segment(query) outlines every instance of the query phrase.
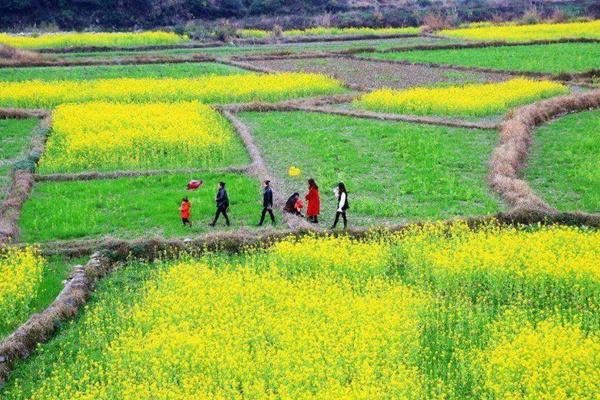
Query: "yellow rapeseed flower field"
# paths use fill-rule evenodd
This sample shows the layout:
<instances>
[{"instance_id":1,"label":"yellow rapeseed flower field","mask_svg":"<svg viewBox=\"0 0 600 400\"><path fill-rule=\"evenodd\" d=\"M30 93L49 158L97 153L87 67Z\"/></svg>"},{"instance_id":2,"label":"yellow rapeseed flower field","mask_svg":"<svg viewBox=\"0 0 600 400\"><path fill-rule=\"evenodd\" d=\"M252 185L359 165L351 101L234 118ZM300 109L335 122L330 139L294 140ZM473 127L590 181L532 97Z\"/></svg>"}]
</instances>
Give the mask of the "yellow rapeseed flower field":
<instances>
[{"instance_id":1,"label":"yellow rapeseed flower field","mask_svg":"<svg viewBox=\"0 0 600 400\"><path fill-rule=\"evenodd\" d=\"M235 136L229 124L217 111L206 105L196 102L133 104L117 104L101 102L61 105L54 110L52 131L39 166L40 173L117 169L126 170L143 168L209 166L219 165Z\"/></svg>"},{"instance_id":2,"label":"yellow rapeseed flower field","mask_svg":"<svg viewBox=\"0 0 600 400\"><path fill-rule=\"evenodd\" d=\"M298 240L290 239L278 242L271 248L272 260L273 265L283 269L287 272L300 272L305 273L309 272L342 274L347 277L355 276L363 279L370 276L380 276L389 265L389 244L382 240L365 242L354 240L348 237L324 237L306 236Z\"/></svg>"},{"instance_id":3,"label":"yellow rapeseed flower field","mask_svg":"<svg viewBox=\"0 0 600 400\"><path fill-rule=\"evenodd\" d=\"M225 103L263 101L276 101L292 98L339 93L344 90L339 81L319 74L297 73L283 73L279 74L247 74L223 76L210 76L192 79L176 79L130 78L77 81L44 81L0 82L0 105L28 108L50 108L65 103L77 103L93 101L127 102L136 103L182 101L197 100L206 103Z\"/></svg>"},{"instance_id":4,"label":"yellow rapeseed flower field","mask_svg":"<svg viewBox=\"0 0 600 400\"><path fill-rule=\"evenodd\" d=\"M543 278L588 279L600 282L600 231L586 232L576 228L561 226L542 228L527 233L521 229L490 225L478 230L472 230L464 223L457 223L448 228L441 224L428 224L423 227L409 229L397 236L397 242L407 256L407 262L417 268L430 270L434 275L445 275L464 276L484 274L501 274L526 279Z\"/></svg>"},{"instance_id":5,"label":"yellow rapeseed flower field","mask_svg":"<svg viewBox=\"0 0 600 400\"><path fill-rule=\"evenodd\" d=\"M506 111L511 107L562 94L568 93L569 89L561 83L549 81L537 81L526 79L514 79L506 82L486 84L470 84L462 86L438 88L415 88L403 90L381 89L365 94L352 104L356 107L381 112L422 115L477 116L483 116L501 113Z\"/></svg>"},{"instance_id":6,"label":"yellow rapeseed flower field","mask_svg":"<svg viewBox=\"0 0 600 400\"><path fill-rule=\"evenodd\" d=\"M272 35L272 31L265 30L259 29L251 29L247 28L249 29L240 29L236 32L238 33L240 37L247 38L263 39L268 37Z\"/></svg>"},{"instance_id":7,"label":"yellow rapeseed flower field","mask_svg":"<svg viewBox=\"0 0 600 400\"><path fill-rule=\"evenodd\" d=\"M19 249L9 248L0 249L0 329L8 329L21 322L27 318L31 311L31 303L37 294L42 278L45 266L45 260L39 256L37 249L31 247L27 247L23 249Z\"/></svg>"},{"instance_id":8,"label":"yellow rapeseed flower field","mask_svg":"<svg viewBox=\"0 0 600 400\"><path fill-rule=\"evenodd\" d=\"M583 332L578 325L554 320L544 320L535 325L526 322L523 316L509 312L505 318L491 327L491 340L484 350L474 352L473 372L481 381L480 390L483 398L536 400L541 399L595 399L600 392L600 336Z\"/></svg>"},{"instance_id":9,"label":"yellow rapeseed flower field","mask_svg":"<svg viewBox=\"0 0 600 400\"><path fill-rule=\"evenodd\" d=\"M39 357L10 382L3 394L8 399L186 399L190 398L231 399L466 399L596 399L598 391L600 352L600 235L598 231L558 226L511 227L488 223L471 230L465 222L451 224L433 223L405 229L399 233L373 232L363 239L329 236L290 237L263 247L250 248L238 255L211 253L197 259L186 256L177 261L159 262L149 267L135 263L114 273L76 323L71 324L56 342L40 347Z\"/></svg>"},{"instance_id":10,"label":"yellow rapeseed flower field","mask_svg":"<svg viewBox=\"0 0 600 400\"><path fill-rule=\"evenodd\" d=\"M67 363L51 368L51 376L41 383L30 399L191 399L242 399L295 399L384 398L407 399L423 396L423 377L415 363L419 339L418 312L428 303L426 298L401 285L381 279L372 279L362 293L354 291L350 282L324 275L286 279L277 268L259 272L245 268L211 268L200 261L176 263L161 272L142 289L142 296L133 307L127 306L115 316L103 319L112 307L110 299L94 307L86 317L81 346L104 340L99 350L80 354L77 363Z\"/></svg>"},{"instance_id":11,"label":"yellow rapeseed flower field","mask_svg":"<svg viewBox=\"0 0 600 400\"><path fill-rule=\"evenodd\" d=\"M600 38L600 20L596 20L591 22L553 23L546 23L527 25L493 25L475 26L459 29L442 30L440 34L444 36L465 38L475 40L495 40L518 41L545 40L554 40L564 38Z\"/></svg>"},{"instance_id":12,"label":"yellow rapeseed flower field","mask_svg":"<svg viewBox=\"0 0 600 400\"><path fill-rule=\"evenodd\" d=\"M124 47L158 45L170 45L182 43L189 40L186 36L182 36L174 33L157 31L148 31L146 32L99 32L95 33L91 32L87 33L70 32L60 33L51 33L36 35L16 35L0 33L0 44L5 44L13 47L31 49L74 47Z\"/></svg>"}]
</instances>

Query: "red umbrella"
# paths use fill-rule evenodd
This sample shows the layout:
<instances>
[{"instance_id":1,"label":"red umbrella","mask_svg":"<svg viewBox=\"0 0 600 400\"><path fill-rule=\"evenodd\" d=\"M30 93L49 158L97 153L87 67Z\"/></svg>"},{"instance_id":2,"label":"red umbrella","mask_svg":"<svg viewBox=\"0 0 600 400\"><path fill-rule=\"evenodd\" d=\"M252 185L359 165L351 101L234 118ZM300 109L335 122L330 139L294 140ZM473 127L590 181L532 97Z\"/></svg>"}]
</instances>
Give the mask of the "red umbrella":
<instances>
[{"instance_id":1,"label":"red umbrella","mask_svg":"<svg viewBox=\"0 0 600 400\"><path fill-rule=\"evenodd\" d=\"M192 180L188 182L187 186L187 190L194 190L198 189L203 185L203 181L201 180Z\"/></svg>"}]
</instances>

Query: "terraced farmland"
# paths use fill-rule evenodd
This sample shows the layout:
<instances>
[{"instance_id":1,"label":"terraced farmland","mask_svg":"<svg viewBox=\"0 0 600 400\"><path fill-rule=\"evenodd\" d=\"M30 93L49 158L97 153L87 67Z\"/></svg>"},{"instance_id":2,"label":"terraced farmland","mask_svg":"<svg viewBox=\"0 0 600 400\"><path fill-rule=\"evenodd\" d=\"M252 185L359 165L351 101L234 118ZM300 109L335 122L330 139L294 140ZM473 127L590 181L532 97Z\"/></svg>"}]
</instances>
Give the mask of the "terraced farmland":
<instances>
[{"instance_id":1,"label":"terraced farmland","mask_svg":"<svg viewBox=\"0 0 600 400\"><path fill-rule=\"evenodd\" d=\"M166 32L0 36L23 48L46 48L42 53L21 53L0 61L0 399L448 399L596 399L600 389L600 135L600 91L597 87L600 44L593 38L597 21L572 25L485 25L421 34L421 28L319 28L272 34L261 30L237 31L229 43L208 42Z\"/></svg>"}]
</instances>

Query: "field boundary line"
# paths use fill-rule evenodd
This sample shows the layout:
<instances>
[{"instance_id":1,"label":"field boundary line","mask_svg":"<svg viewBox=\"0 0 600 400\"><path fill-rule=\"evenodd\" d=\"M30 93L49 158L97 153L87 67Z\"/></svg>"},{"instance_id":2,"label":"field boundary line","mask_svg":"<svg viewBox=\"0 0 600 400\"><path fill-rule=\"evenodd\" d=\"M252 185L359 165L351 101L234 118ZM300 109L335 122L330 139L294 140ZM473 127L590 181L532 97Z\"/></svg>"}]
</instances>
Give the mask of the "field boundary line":
<instances>
[{"instance_id":1,"label":"field boundary line","mask_svg":"<svg viewBox=\"0 0 600 400\"><path fill-rule=\"evenodd\" d=\"M273 69L256 66L252 64L241 61L237 61L233 59L229 59L222 57L216 57L215 62L244 69L246 70L270 74L275 73L279 73L279 71Z\"/></svg>"},{"instance_id":2,"label":"field boundary line","mask_svg":"<svg viewBox=\"0 0 600 400\"><path fill-rule=\"evenodd\" d=\"M488 177L488 183L492 190L500 196L513 210L526 209L534 209L548 214L555 215L557 211L534 193L533 189L521 176L528 157L536 128L552 119L571 113L600 108L600 89L592 91L562 96L541 101L512 110L504 120L500 133L500 140L495 149L490 160L490 171ZM588 214L595 217L597 214Z\"/></svg>"},{"instance_id":3,"label":"field boundary line","mask_svg":"<svg viewBox=\"0 0 600 400\"><path fill-rule=\"evenodd\" d=\"M420 37L423 36L442 40L446 37L431 35L423 35L418 33L408 34L376 34L370 35L366 34L356 35L326 35L320 36L312 35L289 37L271 37L262 39L258 38L237 38L232 40L233 45L262 45L285 44L293 44L326 42L345 42L350 41L373 40ZM191 41L187 43L167 45L117 46L82 46L47 48L36 48L26 49L42 54L61 54L76 53L99 52L135 52L169 50L202 49L217 47L225 47L231 44L223 41L214 40L212 41Z\"/></svg>"},{"instance_id":4,"label":"field boundary line","mask_svg":"<svg viewBox=\"0 0 600 400\"><path fill-rule=\"evenodd\" d=\"M266 54L246 55L235 55L228 58L234 61L264 61L286 59L309 59L332 58L340 58L347 57L348 53L326 52L317 52L312 51L308 52L283 52Z\"/></svg>"},{"instance_id":5,"label":"field boundary line","mask_svg":"<svg viewBox=\"0 0 600 400\"><path fill-rule=\"evenodd\" d=\"M363 57L357 57L354 55L346 55L344 56L339 56L351 59L361 59L381 63L407 65L424 66L434 68L438 68L451 70L471 72L494 73L517 76L524 76L542 78L551 78L555 75L547 73L528 71L523 71L503 70L490 68L444 64L425 62L415 62L403 60L393 60Z\"/></svg>"},{"instance_id":6,"label":"field boundary line","mask_svg":"<svg viewBox=\"0 0 600 400\"><path fill-rule=\"evenodd\" d=\"M437 117L414 116L410 115L392 114L374 112L362 110L345 110L328 107L300 106L292 107L297 111L328 114L332 115L347 116L358 118L386 121L406 122L413 123L461 128L494 130L500 127L500 123L472 122L456 119Z\"/></svg>"},{"instance_id":7,"label":"field boundary line","mask_svg":"<svg viewBox=\"0 0 600 400\"><path fill-rule=\"evenodd\" d=\"M98 254L93 254L85 266L77 265L72 268L70 275L63 288L52 303L45 309L39 313L34 314L11 334L0 342L0 388L5 384L16 361L28 358L35 350L38 344L48 341L59 330L60 323L72 319L87 301L94 290L96 282L111 271L116 265Z\"/></svg>"},{"instance_id":8,"label":"field boundary line","mask_svg":"<svg viewBox=\"0 0 600 400\"><path fill-rule=\"evenodd\" d=\"M216 57L198 54L193 54L190 56L183 57L163 56L145 56L123 57L117 57L109 59L83 58L79 59L46 59L30 61L0 61L0 69L5 68L65 67L88 66L132 65L139 64L174 64L189 63L216 62Z\"/></svg>"},{"instance_id":9,"label":"field boundary line","mask_svg":"<svg viewBox=\"0 0 600 400\"><path fill-rule=\"evenodd\" d=\"M501 70L500 69L450 64L442 64L430 62L416 62L404 60L396 60L382 59L367 57L358 57L355 55L338 55L344 57L351 59L358 59L371 61L381 63L407 65L422 66L459 71L470 72L491 73L508 75L513 76L520 76L543 79L557 80L569 83L577 79L590 79L595 76L600 76L600 69L593 68L589 70L578 72L551 73L531 71ZM589 83L579 83L575 81L573 84L591 87Z\"/></svg>"},{"instance_id":10,"label":"field boundary line","mask_svg":"<svg viewBox=\"0 0 600 400\"><path fill-rule=\"evenodd\" d=\"M244 112L299 112L322 113L326 114L387 121L405 122L421 124L455 127L460 128L495 130L501 128L501 123L487 122L472 122L458 119L439 117L416 116L408 115L380 113L362 110L346 110L327 107L331 105L348 103L360 94L347 94L300 100L293 100L277 103L254 103L227 105L220 108L233 113Z\"/></svg>"},{"instance_id":11,"label":"field boundary line","mask_svg":"<svg viewBox=\"0 0 600 400\"><path fill-rule=\"evenodd\" d=\"M347 235L353 238L364 238L378 231L393 233L430 223L427 221L416 221L388 226L354 227L344 231L333 232L324 230L315 232L309 229L289 228L285 230L258 232L243 230L231 232L216 232L206 233L188 238L139 238L130 240L113 238L83 239L39 243L43 256L61 255L71 257L83 257L99 251L119 261L126 261L128 257L141 258L150 261L165 255L175 256L181 253L200 254L206 251L212 252L217 251L233 253L239 252L249 246L253 247L270 245L275 241L291 236L301 237L306 235L339 236ZM588 214L576 212L567 212L550 214L539 210L522 208L490 215L465 217L457 217L441 221L448 225L458 222L466 222L472 229L493 222L514 226L524 226L534 224L560 224L572 226L585 226L600 228L600 215ZM18 243L19 246L26 246L26 243Z\"/></svg>"},{"instance_id":12,"label":"field boundary line","mask_svg":"<svg viewBox=\"0 0 600 400\"><path fill-rule=\"evenodd\" d=\"M328 95L286 100L275 103L260 102L227 104L221 105L221 108L234 113L250 111L292 111L296 110L296 107L307 106L331 105L348 103L358 97L362 93L358 92L350 93L332 95Z\"/></svg>"},{"instance_id":13,"label":"field boundary line","mask_svg":"<svg viewBox=\"0 0 600 400\"><path fill-rule=\"evenodd\" d=\"M50 111L41 109L32 109L10 108L0 108L0 119L19 119L36 118L40 119L46 117L50 115Z\"/></svg>"},{"instance_id":14,"label":"field boundary line","mask_svg":"<svg viewBox=\"0 0 600 400\"><path fill-rule=\"evenodd\" d=\"M4 200L0 205L0 245L13 241L18 238L20 230L18 224L22 208L24 204L30 196L34 183L33 167L29 166L25 166L21 168L14 168L11 174L11 178L12 182ZM40 121L33 129L33 136L31 141L29 153L21 161L33 164L37 162L43 153L50 129L52 123L51 114L46 112L42 115L38 115ZM17 118L22 118L20 112L16 112ZM19 110L25 112L28 110Z\"/></svg>"},{"instance_id":15,"label":"field boundary line","mask_svg":"<svg viewBox=\"0 0 600 400\"><path fill-rule=\"evenodd\" d=\"M462 43L435 45L417 45L413 48L400 47L383 49L378 51L384 53L398 52L429 50L444 50L478 48L495 47L505 47L524 46L543 45L567 43L600 43L600 39L588 38L563 38L561 39L547 39L512 42L503 40L487 41L478 41L466 43ZM463 38L444 36L437 36L441 39L449 39L470 40L467 38Z\"/></svg>"},{"instance_id":16,"label":"field boundary line","mask_svg":"<svg viewBox=\"0 0 600 400\"><path fill-rule=\"evenodd\" d=\"M247 173L249 166L239 166L241 167L207 168L185 168L163 169L132 171L89 172L73 173L34 174L34 182L54 182L77 181L100 180L106 180L131 177L141 177L185 173L207 172L214 173Z\"/></svg>"}]
</instances>

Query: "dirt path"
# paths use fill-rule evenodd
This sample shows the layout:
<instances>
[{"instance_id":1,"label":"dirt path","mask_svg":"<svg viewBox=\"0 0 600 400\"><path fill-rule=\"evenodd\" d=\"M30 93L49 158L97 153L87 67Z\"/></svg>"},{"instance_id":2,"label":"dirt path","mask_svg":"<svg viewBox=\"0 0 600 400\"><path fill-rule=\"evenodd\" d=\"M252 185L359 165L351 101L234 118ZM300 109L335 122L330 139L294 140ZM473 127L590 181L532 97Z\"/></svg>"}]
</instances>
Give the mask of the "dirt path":
<instances>
[{"instance_id":1,"label":"dirt path","mask_svg":"<svg viewBox=\"0 0 600 400\"><path fill-rule=\"evenodd\" d=\"M251 158L252 163L248 170L248 174L257 178L259 181L270 180L274 190L274 206L281 211L285 205L287 199L280 188L284 187L279 178L271 174L258 146L257 146L250 130L234 113L227 109L221 108L221 112L230 122L242 140ZM315 227L303 219L284 212L283 215L290 229L295 230L315 230Z\"/></svg>"}]
</instances>

